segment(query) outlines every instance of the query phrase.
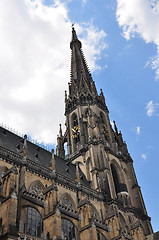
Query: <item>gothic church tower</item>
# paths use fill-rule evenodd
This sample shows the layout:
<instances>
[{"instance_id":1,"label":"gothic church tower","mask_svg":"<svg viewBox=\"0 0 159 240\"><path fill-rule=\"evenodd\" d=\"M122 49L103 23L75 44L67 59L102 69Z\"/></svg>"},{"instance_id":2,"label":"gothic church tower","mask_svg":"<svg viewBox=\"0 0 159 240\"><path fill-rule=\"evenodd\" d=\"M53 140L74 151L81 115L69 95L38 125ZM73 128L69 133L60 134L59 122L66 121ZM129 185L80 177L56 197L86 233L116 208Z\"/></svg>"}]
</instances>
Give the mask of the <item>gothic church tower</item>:
<instances>
[{"instance_id":1,"label":"gothic church tower","mask_svg":"<svg viewBox=\"0 0 159 240\"><path fill-rule=\"evenodd\" d=\"M119 132L114 121L114 131L111 125L109 117L109 113L102 90L101 91L100 95L98 95L97 90L86 62L82 49L82 45L77 36L74 28L72 28L72 40L70 44L70 47L72 51L71 62L71 80L69 84L69 95L65 94L65 104L66 126L65 140L67 140L68 157L69 161L77 164L83 171L92 188L100 193L102 193L104 197L104 203L106 207L107 216L111 216L115 214L119 217L120 223L127 233L130 231L129 226L136 222L142 227L143 234L148 235L152 230L149 216L148 218L141 191L136 178L133 166L133 161L127 149L127 145L123 140L121 132Z\"/></svg>"},{"instance_id":2,"label":"gothic church tower","mask_svg":"<svg viewBox=\"0 0 159 240\"><path fill-rule=\"evenodd\" d=\"M115 123L113 128L110 122L108 109L102 92L98 95L97 90L85 60L82 50L82 44L78 39L74 28L72 28L72 40L70 46L72 51L71 68L71 80L69 84L69 94L65 93L65 103L66 131L63 135L61 125L57 141L56 155L55 156L53 148L51 152L41 146L27 139L27 135L20 136L0 125L0 240L43 240L121 240L128 239L141 240L152 239L153 231L151 225L150 218L147 214L140 188L137 181L133 166L133 161L127 149L127 145L123 140L121 132L119 132ZM67 143L67 158L65 155L64 143Z\"/></svg>"}]
</instances>

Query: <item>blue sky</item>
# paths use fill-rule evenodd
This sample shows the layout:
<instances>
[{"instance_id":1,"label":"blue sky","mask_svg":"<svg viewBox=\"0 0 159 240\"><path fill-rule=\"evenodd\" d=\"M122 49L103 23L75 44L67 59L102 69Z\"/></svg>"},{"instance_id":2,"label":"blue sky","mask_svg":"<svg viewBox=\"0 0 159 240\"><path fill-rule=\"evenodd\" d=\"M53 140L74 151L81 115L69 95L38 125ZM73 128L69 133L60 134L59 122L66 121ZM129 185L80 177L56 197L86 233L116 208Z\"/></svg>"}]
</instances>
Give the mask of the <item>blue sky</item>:
<instances>
[{"instance_id":1,"label":"blue sky","mask_svg":"<svg viewBox=\"0 0 159 240\"><path fill-rule=\"evenodd\" d=\"M157 187L159 180L158 174L159 162L158 152L159 146L159 128L158 124L159 114L159 35L159 2L154 0L83 0L65 0L61 1L45 0L14 0L0 0L0 29L1 33L0 46L1 57L0 62L0 77L1 89L0 99L1 123L8 125L17 131L29 134L40 142L55 145L60 121L64 126L64 92L69 81L70 63L70 54L69 44L71 37L71 23L75 23L75 27L82 43L84 52L92 73L98 92L102 87L110 114L110 121L115 120L118 128L122 133L134 162L135 171L143 194L148 213L152 219L152 224L155 231L159 230L159 192Z\"/></svg>"}]
</instances>

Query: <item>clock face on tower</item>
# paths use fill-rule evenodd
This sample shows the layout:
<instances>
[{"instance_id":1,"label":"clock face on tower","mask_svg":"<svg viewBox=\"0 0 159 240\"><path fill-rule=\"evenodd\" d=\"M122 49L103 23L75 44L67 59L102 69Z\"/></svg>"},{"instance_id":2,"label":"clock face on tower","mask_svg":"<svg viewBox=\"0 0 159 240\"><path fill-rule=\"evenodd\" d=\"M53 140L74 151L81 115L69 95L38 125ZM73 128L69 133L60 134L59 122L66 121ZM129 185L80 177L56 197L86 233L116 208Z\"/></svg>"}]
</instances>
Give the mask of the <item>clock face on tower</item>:
<instances>
[{"instance_id":1,"label":"clock face on tower","mask_svg":"<svg viewBox=\"0 0 159 240\"><path fill-rule=\"evenodd\" d=\"M80 127L77 125L78 126L74 126L71 130L71 134L72 138L77 138L79 135L80 131Z\"/></svg>"}]
</instances>

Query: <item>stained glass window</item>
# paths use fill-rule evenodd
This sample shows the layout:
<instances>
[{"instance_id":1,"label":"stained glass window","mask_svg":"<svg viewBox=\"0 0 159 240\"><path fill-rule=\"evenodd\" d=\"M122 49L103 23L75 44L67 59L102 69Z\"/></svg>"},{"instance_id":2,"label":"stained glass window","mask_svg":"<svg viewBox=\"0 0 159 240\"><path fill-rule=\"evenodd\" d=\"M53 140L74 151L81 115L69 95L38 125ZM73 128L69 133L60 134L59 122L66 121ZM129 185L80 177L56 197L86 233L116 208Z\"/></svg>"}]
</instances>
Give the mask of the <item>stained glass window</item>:
<instances>
[{"instance_id":1,"label":"stained glass window","mask_svg":"<svg viewBox=\"0 0 159 240\"><path fill-rule=\"evenodd\" d=\"M39 213L36 209L30 207L28 208L27 223L27 228L26 230L27 234L34 236L41 237L41 234L43 230L43 222L41 217Z\"/></svg>"},{"instance_id":2,"label":"stained glass window","mask_svg":"<svg viewBox=\"0 0 159 240\"><path fill-rule=\"evenodd\" d=\"M61 221L62 235L64 240L75 240L77 239L77 235L76 231L77 232L75 227L73 223L66 219L62 219Z\"/></svg>"}]
</instances>

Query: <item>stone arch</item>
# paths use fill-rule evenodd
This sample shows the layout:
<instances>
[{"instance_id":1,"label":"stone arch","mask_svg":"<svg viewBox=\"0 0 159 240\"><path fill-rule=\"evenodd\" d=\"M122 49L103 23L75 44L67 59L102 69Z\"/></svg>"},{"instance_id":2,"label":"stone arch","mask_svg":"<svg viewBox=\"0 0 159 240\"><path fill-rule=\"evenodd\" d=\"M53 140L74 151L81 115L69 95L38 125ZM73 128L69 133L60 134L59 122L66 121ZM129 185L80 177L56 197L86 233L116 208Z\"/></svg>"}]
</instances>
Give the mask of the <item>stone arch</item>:
<instances>
[{"instance_id":1,"label":"stone arch","mask_svg":"<svg viewBox=\"0 0 159 240\"><path fill-rule=\"evenodd\" d=\"M74 201L71 196L67 193L66 193L62 194L62 196L60 198L60 204L66 205L72 209L75 210L76 208L75 202Z\"/></svg>"},{"instance_id":2,"label":"stone arch","mask_svg":"<svg viewBox=\"0 0 159 240\"><path fill-rule=\"evenodd\" d=\"M43 230L43 219L41 214L36 206L32 206L28 204L27 205L23 205L21 209L21 216L19 228L19 232L28 234L33 236L40 237L42 236Z\"/></svg>"},{"instance_id":3,"label":"stone arch","mask_svg":"<svg viewBox=\"0 0 159 240\"><path fill-rule=\"evenodd\" d=\"M116 169L118 169L114 163L111 163L110 167L111 169L112 176L115 190L116 194L117 195L120 191L120 181L121 183L119 171Z\"/></svg>"},{"instance_id":4,"label":"stone arch","mask_svg":"<svg viewBox=\"0 0 159 240\"><path fill-rule=\"evenodd\" d=\"M117 172L119 179L120 182L125 182L125 180L123 170L119 163L114 159L112 159L110 163L110 167L112 164L115 168Z\"/></svg>"},{"instance_id":5,"label":"stone arch","mask_svg":"<svg viewBox=\"0 0 159 240\"><path fill-rule=\"evenodd\" d=\"M23 204L21 209L23 210L28 208L30 208L28 207L33 208L42 216L42 212L41 209L42 211L41 207L32 203L28 204L30 203L25 203L27 204Z\"/></svg>"},{"instance_id":6,"label":"stone arch","mask_svg":"<svg viewBox=\"0 0 159 240\"><path fill-rule=\"evenodd\" d=\"M128 195L127 185L125 180L124 173L123 169L122 168L119 164L114 158L112 161L111 159L110 166L111 172L114 188L116 195L117 198L121 198L120 199L122 202L123 195L127 194ZM126 195L126 199L125 199L128 205L129 198L127 202L127 197ZM125 202L122 203L125 204Z\"/></svg>"},{"instance_id":7,"label":"stone arch","mask_svg":"<svg viewBox=\"0 0 159 240\"><path fill-rule=\"evenodd\" d=\"M28 191L31 193L32 193L37 196L43 196L44 186L39 180L38 180L34 181L34 182L30 184Z\"/></svg>"}]
</instances>

